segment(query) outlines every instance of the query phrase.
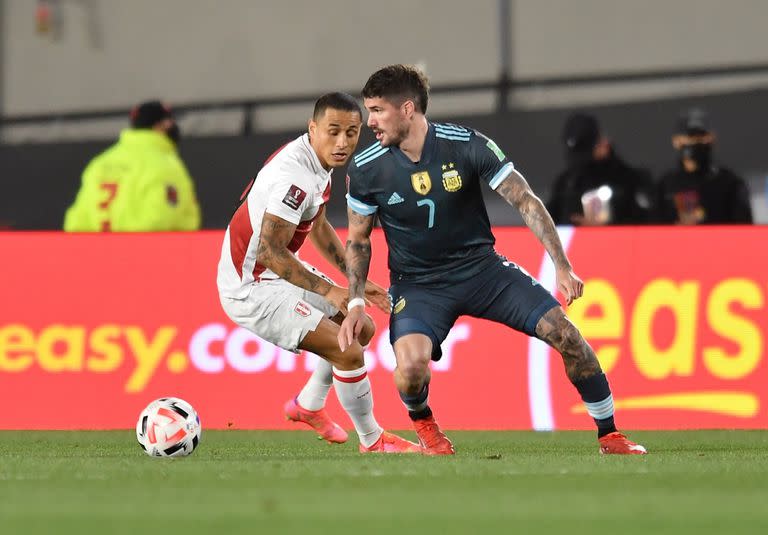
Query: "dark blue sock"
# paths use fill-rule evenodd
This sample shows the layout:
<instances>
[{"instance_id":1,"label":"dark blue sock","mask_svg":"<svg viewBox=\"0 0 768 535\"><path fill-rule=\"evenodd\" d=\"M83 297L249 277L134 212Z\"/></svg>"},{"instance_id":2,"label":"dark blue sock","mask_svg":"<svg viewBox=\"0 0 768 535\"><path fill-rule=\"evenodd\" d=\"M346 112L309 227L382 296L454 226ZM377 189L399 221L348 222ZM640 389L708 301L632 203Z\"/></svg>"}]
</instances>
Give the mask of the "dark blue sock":
<instances>
[{"instance_id":1,"label":"dark blue sock","mask_svg":"<svg viewBox=\"0 0 768 535\"><path fill-rule=\"evenodd\" d=\"M589 413L593 418L598 428L598 437L601 437L617 430L614 421L614 411L612 394L605 374L599 373L587 378L577 381L573 383L581 396Z\"/></svg>"},{"instance_id":2,"label":"dark blue sock","mask_svg":"<svg viewBox=\"0 0 768 535\"><path fill-rule=\"evenodd\" d=\"M420 406L424 404L428 397L429 389L429 385L427 382L420 392L414 395L410 395L399 392L400 398L409 410L408 414L411 419L416 420L427 418L431 416L432 412L428 405ZM412 407L419 407L414 411Z\"/></svg>"}]
</instances>

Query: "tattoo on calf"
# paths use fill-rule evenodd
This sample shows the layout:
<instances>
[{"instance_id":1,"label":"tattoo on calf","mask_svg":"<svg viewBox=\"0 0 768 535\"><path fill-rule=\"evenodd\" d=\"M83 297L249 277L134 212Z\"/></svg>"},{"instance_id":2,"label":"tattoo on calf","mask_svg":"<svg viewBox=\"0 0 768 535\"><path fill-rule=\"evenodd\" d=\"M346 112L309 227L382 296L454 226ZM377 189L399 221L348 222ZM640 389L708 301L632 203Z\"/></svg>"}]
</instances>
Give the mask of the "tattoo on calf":
<instances>
[{"instance_id":1,"label":"tattoo on calf","mask_svg":"<svg viewBox=\"0 0 768 535\"><path fill-rule=\"evenodd\" d=\"M560 307L555 307L546 313L540 320L536 327L536 335L556 350L561 353L567 375L572 382L584 379L602 372L599 362L593 350L582 336L576 327L564 313Z\"/></svg>"}]
</instances>

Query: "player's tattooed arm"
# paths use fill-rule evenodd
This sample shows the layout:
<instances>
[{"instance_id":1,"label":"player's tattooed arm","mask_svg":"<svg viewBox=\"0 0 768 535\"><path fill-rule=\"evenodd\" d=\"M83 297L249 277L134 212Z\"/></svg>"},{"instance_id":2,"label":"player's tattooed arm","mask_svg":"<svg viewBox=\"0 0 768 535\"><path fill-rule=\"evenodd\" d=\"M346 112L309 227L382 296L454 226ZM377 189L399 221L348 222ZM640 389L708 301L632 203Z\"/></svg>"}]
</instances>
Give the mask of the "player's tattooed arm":
<instances>
[{"instance_id":1,"label":"player's tattooed arm","mask_svg":"<svg viewBox=\"0 0 768 535\"><path fill-rule=\"evenodd\" d=\"M317 250L330 264L335 265L346 277L347 268L345 260L345 250L344 246L333 227L327 219L325 213L325 207L323 206L319 215L313 225L310 235L310 239Z\"/></svg>"},{"instance_id":2,"label":"player's tattooed arm","mask_svg":"<svg viewBox=\"0 0 768 535\"><path fill-rule=\"evenodd\" d=\"M257 262L275 273L288 282L315 293L325 296L331 290L331 284L322 278L307 270L304 266L287 247L293 237L297 225L274 215L265 212L263 220L256 257Z\"/></svg>"},{"instance_id":3,"label":"player's tattooed arm","mask_svg":"<svg viewBox=\"0 0 768 535\"><path fill-rule=\"evenodd\" d=\"M349 228L348 240L346 246L347 277L349 282L349 298L364 297L366 282L370 265L371 255L371 248L370 237L375 221L375 215L362 215L348 208Z\"/></svg>"},{"instance_id":4,"label":"player's tattooed arm","mask_svg":"<svg viewBox=\"0 0 768 535\"><path fill-rule=\"evenodd\" d=\"M571 269L571 265L564 250L553 220L540 199L534 194L526 180L521 174L514 170L495 190L510 204L518 209L526 224L544 246L556 266L563 269Z\"/></svg>"}]
</instances>

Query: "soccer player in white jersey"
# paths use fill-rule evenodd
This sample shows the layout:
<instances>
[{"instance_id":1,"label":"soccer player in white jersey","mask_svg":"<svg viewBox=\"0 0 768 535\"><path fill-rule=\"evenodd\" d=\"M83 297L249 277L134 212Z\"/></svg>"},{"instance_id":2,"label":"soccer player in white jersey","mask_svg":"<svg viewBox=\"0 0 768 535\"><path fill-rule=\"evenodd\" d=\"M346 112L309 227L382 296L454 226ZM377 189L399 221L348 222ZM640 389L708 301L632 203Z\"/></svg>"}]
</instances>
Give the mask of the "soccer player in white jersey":
<instances>
[{"instance_id":1,"label":"soccer player in white jersey","mask_svg":"<svg viewBox=\"0 0 768 535\"><path fill-rule=\"evenodd\" d=\"M362 306L365 301L348 303L348 292L312 266L298 259L297 253L307 236L326 259L345 274L344 247L325 215L325 204L330 198L332 170L344 165L355 150L361 130L362 112L354 97L338 92L325 94L317 100L307 133L287 144L270 158L241 197L241 202L226 231L218 267L217 283L223 309L234 322L265 340L291 351L306 350L322 357L308 382L296 398L285 404L287 418L308 424L329 442L345 442L348 434L329 418L324 409L325 400L332 383L342 406L350 417L359 436L361 452L418 453L422 450L418 445L383 430L374 419L371 388L363 358L363 347L373 336L376 327L368 315L361 340L342 351L337 342L339 327L348 306ZM389 297L384 289L374 284L367 284L365 298L386 312L390 309Z\"/></svg>"}]
</instances>

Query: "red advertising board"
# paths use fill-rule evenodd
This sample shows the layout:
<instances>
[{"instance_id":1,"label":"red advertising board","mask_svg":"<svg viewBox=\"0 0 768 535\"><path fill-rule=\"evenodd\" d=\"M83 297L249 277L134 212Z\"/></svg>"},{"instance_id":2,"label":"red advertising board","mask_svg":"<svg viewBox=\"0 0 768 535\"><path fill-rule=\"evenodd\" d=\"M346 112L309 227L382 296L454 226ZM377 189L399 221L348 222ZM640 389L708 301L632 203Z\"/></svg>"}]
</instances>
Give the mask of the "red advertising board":
<instances>
[{"instance_id":1,"label":"red advertising board","mask_svg":"<svg viewBox=\"0 0 768 535\"><path fill-rule=\"evenodd\" d=\"M264 342L230 322L220 308L215 283L222 231L182 234L120 234L0 233L0 429L99 429L132 427L142 407L158 396L179 396L194 404L207 428L290 429L280 413L283 402L298 392L317 356L287 352ZM768 242L768 229L757 227L705 228L560 229L576 272L586 281L585 296L570 307L569 314L596 350L613 388L619 425L632 429L719 428L765 428L768 424L766 385L766 261L761 244ZM591 429L593 425L563 371L560 357L540 342L495 324L461 317L443 346L444 359L434 365L430 403L446 429ZM395 359L388 341L387 317L374 311L378 331L365 356L374 387L375 409L380 424L390 428L409 427L391 377ZM554 286L553 271L542 247L526 228L498 228L498 250L521 265L549 287ZM380 232L374 235L371 279L386 284L386 245ZM338 280L342 279L307 246L301 255ZM330 403L331 413L350 426L334 398Z\"/></svg>"}]
</instances>

